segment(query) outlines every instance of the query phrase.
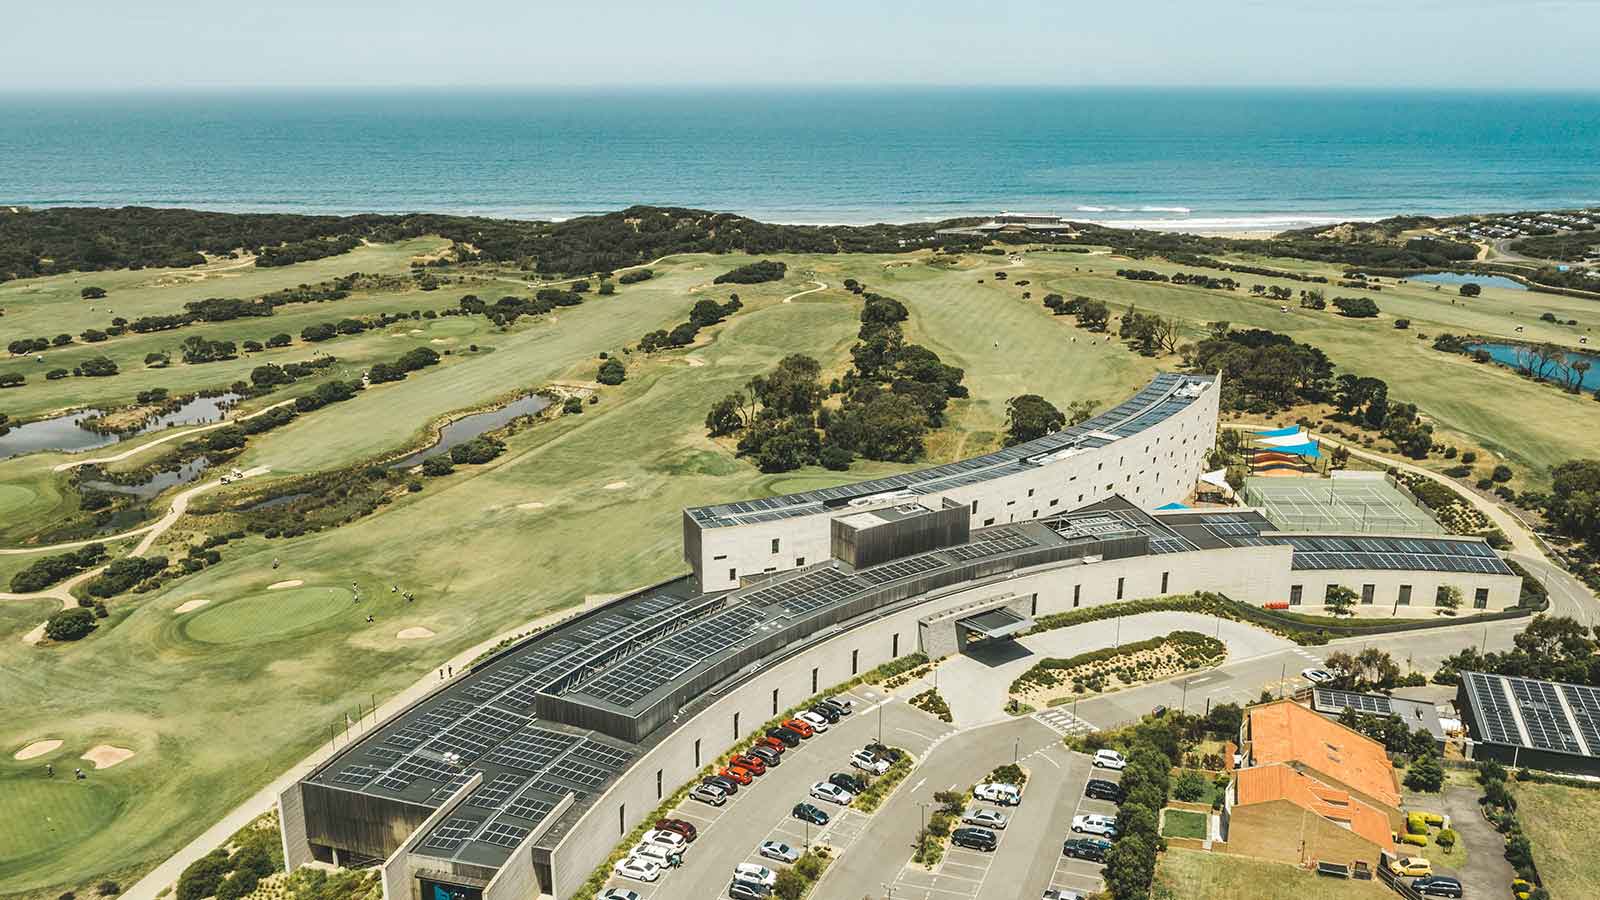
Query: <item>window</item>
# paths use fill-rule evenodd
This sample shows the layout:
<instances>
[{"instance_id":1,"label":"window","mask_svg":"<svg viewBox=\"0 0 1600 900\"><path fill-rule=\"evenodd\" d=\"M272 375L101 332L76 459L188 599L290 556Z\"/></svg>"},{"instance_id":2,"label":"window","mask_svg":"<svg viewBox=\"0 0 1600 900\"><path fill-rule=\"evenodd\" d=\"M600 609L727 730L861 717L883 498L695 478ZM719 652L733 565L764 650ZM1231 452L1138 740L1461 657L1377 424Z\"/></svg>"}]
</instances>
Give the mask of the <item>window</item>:
<instances>
[{"instance_id":1,"label":"window","mask_svg":"<svg viewBox=\"0 0 1600 900\"><path fill-rule=\"evenodd\" d=\"M1059 498L1051 499L1048 505L1051 507L1057 506L1059 502Z\"/></svg>"},{"instance_id":2,"label":"window","mask_svg":"<svg viewBox=\"0 0 1600 900\"><path fill-rule=\"evenodd\" d=\"M726 560L728 554L720 554L722 555L717 555L713 557L713 561L719 561Z\"/></svg>"},{"instance_id":3,"label":"window","mask_svg":"<svg viewBox=\"0 0 1600 900\"><path fill-rule=\"evenodd\" d=\"M811 674L811 693L815 694L818 690L818 667L813 667Z\"/></svg>"},{"instance_id":4,"label":"window","mask_svg":"<svg viewBox=\"0 0 1600 900\"><path fill-rule=\"evenodd\" d=\"M777 715L779 710L779 690L775 688L771 693L771 699L772 715Z\"/></svg>"},{"instance_id":5,"label":"window","mask_svg":"<svg viewBox=\"0 0 1600 900\"><path fill-rule=\"evenodd\" d=\"M1289 605L1294 606L1301 605L1303 600L1303 585L1294 585L1290 587Z\"/></svg>"},{"instance_id":6,"label":"window","mask_svg":"<svg viewBox=\"0 0 1600 900\"><path fill-rule=\"evenodd\" d=\"M974 499L971 503L971 513L975 515L978 510L978 501Z\"/></svg>"},{"instance_id":7,"label":"window","mask_svg":"<svg viewBox=\"0 0 1600 900\"><path fill-rule=\"evenodd\" d=\"M1031 608L1030 615L1037 616L1037 607L1038 597L1037 593L1031 594Z\"/></svg>"},{"instance_id":8,"label":"window","mask_svg":"<svg viewBox=\"0 0 1600 900\"><path fill-rule=\"evenodd\" d=\"M859 650L851 650L851 672L852 676L858 674L858 662Z\"/></svg>"},{"instance_id":9,"label":"window","mask_svg":"<svg viewBox=\"0 0 1600 900\"><path fill-rule=\"evenodd\" d=\"M1029 488L1026 496L1030 497L1034 496L1035 489Z\"/></svg>"},{"instance_id":10,"label":"window","mask_svg":"<svg viewBox=\"0 0 1600 900\"><path fill-rule=\"evenodd\" d=\"M663 798L663 771L658 769L655 776L657 799L659 800Z\"/></svg>"},{"instance_id":11,"label":"window","mask_svg":"<svg viewBox=\"0 0 1600 900\"><path fill-rule=\"evenodd\" d=\"M1081 585L1074 585L1073 592L1073 607L1078 609L1081 599Z\"/></svg>"},{"instance_id":12,"label":"window","mask_svg":"<svg viewBox=\"0 0 1600 900\"><path fill-rule=\"evenodd\" d=\"M1397 605L1405 605L1409 606L1411 601L1412 589L1412 585L1400 585L1397 598Z\"/></svg>"},{"instance_id":13,"label":"window","mask_svg":"<svg viewBox=\"0 0 1600 900\"><path fill-rule=\"evenodd\" d=\"M619 817L618 822L620 835L626 835L627 831L626 825L625 804L619 804L618 811Z\"/></svg>"},{"instance_id":14,"label":"window","mask_svg":"<svg viewBox=\"0 0 1600 900\"><path fill-rule=\"evenodd\" d=\"M892 643L891 658L897 658L899 654L899 648L900 636L898 632L892 635Z\"/></svg>"},{"instance_id":15,"label":"window","mask_svg":"<svg viewBox=\"0 0 1600 900\"><path fill-rule=\"evenodd\" d=\"M1161 576L1160 593L1164 595L1168 592L1170 572L1166 572L1164 571Z\"/></svg>"},{"instance_id":16,"label":"window","mask_svg":"<svg viewBox=\"0 0 1600 900\"><path fill-rule=\"evenodd\" d=\"M1124 598L1125 577L1118 577L1117 582L1116 599L1120 600Z\"/></svg>"},{"instance_id":17,"label":"window","mask_svg":"<svg viewBox=\"0 0 1600 900\"><path fill-rule=\"evenodd\" d=\"M796 567L804 567L806 563L806 558L802 556L796 558Z\"/></svg>"},{"instance_id":18,"label":"window","mask_svg":"<svg viewBox=\"0 0 1600 900\"><path fill-rule=\"evenodd\" d=\"M698 770L701 766L701 740L697 738L694 742L694 765Z\"/></svg>"},{"instance_id":19,"label":"window","mask_svg":"<svg viewBox=\"0 0 1600 900\"><path fill-rule=\"evenodd\" d=\"M737 581L737 576L735 567L728 570L728 579L732 581Z\"/></svg>"},{"instance_id":20,"label":"window","mask_svg":"<svg viewBox=\"0 0 1600 900\"><path fill-rule=\"evenodd\" d=\"M737 743L740 736L740 713L736 711L733 715L733 741Z\"/></svg>"},{"instance_id":21,"label":"window","mask_svg":"<svg viewBox=\"0 0 1600 900\"><path fill-rule=\"evenodd\" d=\"M1077 502L1081 504L1084 499L1084 494L1080 493L1077 498Z\"/></svg>"},{"instance_id":22,"label":"window","mask_svg":"<svg viewBox=\"0 0 1600 900\"><path fill-rule=\"evenodd\" d=\"M990 526L994 524L996 520L992 517L984 519L983 526Z\"/></svg>"},{"instance_id":23,"label":"window","mask_svg":"<svg viewBox=\"0 0 1600 900\"><path fill-rule=\"evenodd\" d=\"M1479 609L1483 609L1487 608L1489 596L1489 588L1479 588L1475 590L1474 601L1474 608Z\"/></svg>"},{"instance_id":24,"label":"window","mask_svg":"<svg viewBox=\"0 0 1600 900\"><path fill-rule=\"evenodd\" d=\"M771 553L776 554L779 552L780 543L780 539L771 539Z\"/></svg>"},{"instance_id":25,"label":"window","mask_svg":"<svg viewBox=\"0 0 1600 900\"><path fill-rule=\"evenodd\" d=\"M1375 584L1362 584L1360 603L1364 605L1369 605L1374 602L1375 594Z\"/></svg>"}]
</instances>

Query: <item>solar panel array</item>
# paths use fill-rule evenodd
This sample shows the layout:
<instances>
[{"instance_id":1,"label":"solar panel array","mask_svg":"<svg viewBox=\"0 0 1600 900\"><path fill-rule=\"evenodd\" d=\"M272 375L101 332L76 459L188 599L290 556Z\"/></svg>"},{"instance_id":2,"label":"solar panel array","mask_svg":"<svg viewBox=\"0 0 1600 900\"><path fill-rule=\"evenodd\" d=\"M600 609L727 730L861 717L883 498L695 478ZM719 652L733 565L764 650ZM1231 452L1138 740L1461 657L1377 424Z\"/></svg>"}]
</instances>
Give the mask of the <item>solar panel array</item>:
<instances>
[{"instance_id":1,"label":"solar panel array","mask_svg":"<svg viewBox=\"0 0 1600 900\"><path fill-rule=\"evenodd\" d=\"M476 700L486 700L503 691L532 674L529 670L513 665L507 665L474 678L462 692Z\"/></svg>"},{"instance_id":2,"label":"solar panel array","mask_svg":"<svg viewBox=\"0 0 1600 900\"><path fill-rule=\"evenodd\" d=\"M707 528L766 521L815 513L831 505L841 505L851 499L903 491L915 494L926 494L983 481L1020 471L1030 458L1045 456L1073 446L1102 446L1106 441L1097 434L1128 436L1149 428L1189 406L1195 398L1180 392L1189 386L1210 383L1210 378L1164 372L1118 406L1080 424L1022 444L963 461L857 483L794 494L688 509L690 519Z\"/></svg>"},{"instance_id":3,"label":"solar panel array","mask_svg":"<svg viewBox=\"0 0 1600 900\"><path fill-rule=\"evenodd\" d=\"M620 771L634 757L631 751L618 748L590 739L586 739L571 751L567 758L575 761L592 763L610 769Z\"/></svg>"},{"instance_id":4,"label":"solar panel array","mask_svg":"<svg viewBox=\"0 0 1600 900\"><path fill-rule=\"evenodd\" d=\"M1479 737L1495 742L1520 745L1522 742L1514 715L1502 689L1502 680L1478 673L1464 673L1473 702L1487 733Z\"/></svg>"},{"instance_id":5,"label":"solar panel array","mask_svg":"<svg viewBox=\"0 0 1600 900\"><path fill-rule=\"evenodd\" d=\"M1315 706L1323 710L1336 710L1351 709L1357 712L1386 717L1392 713L1392 707L1388 697L1381 695L1361 694L1340 690L1317 688L1314 691Z\"/></svg>"},{"instance_id":6,"label":"solar panel array","mask_svg":"<svg viewBox=\"0 0 1600 900\"><path fill-rule=\"evenodd\" d=\"M529 726L506 740L486 758L487 762L528 771L540 771L564 751L581 740L578 736L533 726Z\"/></svg>"},{"instance_id":7,"label":"solar panel array","mask_svg":"<svg viewBox=\"0 0 1600 900\"><path fill-rule=\"evenodd\" d=\"M1037 546L1039 542L1021 530L1010 528L999 528L981 534L979 538L968 544L949 548L944 552L960 561L968 561L989 556L996 556Z\"/></svg>"},{"instance_id":8,"label":"solar panel array","mask_svg":"<svg viewBox=\"0 0 1600 900\"><path fill-rule=\"evenodd\" d=\"M1294 548L1292 568L1297 570L1356 569L1417 570L1511 575L1512 571L1486 543L1481 541L1367 536L1327 536L1305 537L1269 537L1271 543L1286 543Z\"/></svg>"},{"instance_id":9,"label":"solar panel array","mask_svg":"<svg viewBox=\"0 0 1600 900\"><path fill-rule=\"evenodd\" d=\"M1600 755L1600 691L1588 686L1563 684L1561 688L1567 699L1574 720L1580 734L1586 744L1591 755Z\"/></svg>"},{"instance_id":10,"label":"solar panel array","mask_svg":"<svg viewBox=\"0 0 1600 900\"><path fill-rule=\"evenodd\" d=\"M482 819L472 819L461 817L450 817L437 826L424 843L426 847L439 850L454 851L481 825Z\"/></svg>"},{"instance_id":11,"label":"solar panel array","mask_svg":"<svg viewBox=\"0 0 1600 900\"><path fill-rule=\"evenodd\" d=\"M489 843L508 848L514 848L530 833L530 829L497 821L492 823L479 835L477 839Z\"/></svg>"},{"instance_id":12,"label":"solar panel array","mask_svg":"<svg viewBox=\"0 0 1600 900\"><path fill-rule=\"evenodd\" d=\"M333 781L338 784L347 785L364 785L373 780L383 770L377 767L365 765L354 765L343 769L333 776Z\"/></svg>"},{"instance_id":13,"label":"solar panel array","mask_svg":"<svg viewBox=\"0 0 1600 900\"><path fill-rule=\"evenodd\" d=\"M741 641L750 634L753 628L762 618L761 613L744 603L726 609L684 630L661 642L661 646L681 655L695 655L702 658L720 651Z\"/></svg>"},{"instance_id":14,"label":"solar panel array","mask_svg":"<svg viewBox=\"0 0 1600 900\"><path fill-rule=\"evenodd\" d=\"M536 795L525 793L511 801L504 811L503 815L508 815L534 822L542 821L554 808L554 803Z\"/></svg>"},{"instance_id":15,"label":"solar panel array","mask_svg":"<svg viewBox=\"0 0 1600 900\"><path fill-rule=\"evenodd\" d=\"M935 570L944 567L945 563L934 556L914 556L883 564L858 572L856 578L875 585L882 584Z\"/></svg>"},{"instance_id":16,"label":"solar panel array","mask_svg":"<svg viewBox=\"0 0 1600 900\"><path fill-rule=\"evenodd\" d=\"M659 646L648 649L637 655L624 659L587 683L584 688L585 693L621 706L630 706L662 685L670 682L695 664L699 660L678 654Z\"/></svg>"},{"instance_id":17,"label":"solar panel array","mask_svg":"<svg viewBox=\"0 0 1600 900\"><path fill-rule=\"evenodd\" d=\"M1581 747L1568 723L1553 683L1518 678L1508 680L1531 743L1534 747L1572 753L1581 752Z\"/></svg>"},{"instance_id":18,"label":"solar panel array","mask_svg":"<svg viewBox=\"0 0 1600 900\"><path fill-rule=\"evenodd\" d=\"M492 810L501 808L515 791L528 780L526 776L510 773L500 773L488 782L481 785L466 802L470 806Z\"/></svg>"}]
</instances>

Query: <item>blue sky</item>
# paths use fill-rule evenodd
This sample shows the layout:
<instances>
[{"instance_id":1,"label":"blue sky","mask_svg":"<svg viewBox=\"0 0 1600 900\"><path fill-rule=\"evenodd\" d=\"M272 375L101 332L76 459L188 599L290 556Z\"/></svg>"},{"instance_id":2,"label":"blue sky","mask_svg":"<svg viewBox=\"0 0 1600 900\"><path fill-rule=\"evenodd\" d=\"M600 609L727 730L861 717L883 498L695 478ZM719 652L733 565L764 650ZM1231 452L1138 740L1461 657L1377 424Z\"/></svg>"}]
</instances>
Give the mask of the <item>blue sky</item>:
<instances>
[{"instance_id":1,"label":"blue sky","mask_svg":"<svg viewBox=\"0 0 1600 900\"><path fill-rule=\"evenodd\" d=\"M486 0L464 3L375 0L225 4L192 0L52 0L16 4L0 29L0 90L279 86L574 86L978 84L1081 85L1297 85L1594 90L1600 83L1600 0L1125 0L1113 3L1076 0L721 2Z\"/></svg>"}]
</instances>

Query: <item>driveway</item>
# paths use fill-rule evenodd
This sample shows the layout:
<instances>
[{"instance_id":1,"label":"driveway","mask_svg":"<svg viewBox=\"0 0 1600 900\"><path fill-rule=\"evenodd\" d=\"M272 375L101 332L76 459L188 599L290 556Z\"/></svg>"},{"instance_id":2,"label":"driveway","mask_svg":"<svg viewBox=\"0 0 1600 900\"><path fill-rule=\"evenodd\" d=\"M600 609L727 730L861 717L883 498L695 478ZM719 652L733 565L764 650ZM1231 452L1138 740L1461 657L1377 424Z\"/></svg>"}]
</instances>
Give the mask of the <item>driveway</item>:
<instances>
[{"instance_id":1,"label":"driveway","mask_svg":"<svg viewBox=\"0 0 1600 900\"><path fill-rule=\"evenodd\" d=\"M1439 811L1450 817L1452 827L1459 835L1459 844L1467 849L1466 865L1458 869L1442 866L1437 867L1440 873L1454 876L1461 880L1466 897L1486 897L1505 896L1515 873L1504 857L1504 838L1482 817L1477 800L1481 793L1474 787L1446 787L1441 798L1430 795L1406 795L1407 808Z\"/></svg>"}]
</instances>

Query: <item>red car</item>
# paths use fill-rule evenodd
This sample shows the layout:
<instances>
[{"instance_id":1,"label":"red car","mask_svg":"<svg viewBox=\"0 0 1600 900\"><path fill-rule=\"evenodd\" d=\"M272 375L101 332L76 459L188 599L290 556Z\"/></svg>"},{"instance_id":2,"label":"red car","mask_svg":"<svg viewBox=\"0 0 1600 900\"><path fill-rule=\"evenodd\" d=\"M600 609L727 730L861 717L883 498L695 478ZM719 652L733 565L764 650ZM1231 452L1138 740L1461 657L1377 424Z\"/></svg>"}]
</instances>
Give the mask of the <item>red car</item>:
<instances>
[{"instance_id":1,"label":"red car","mask_svg":"<svg viewBox=\"0 0 1600 900\"><path fill-rule=\"evenodd\" d=\"M815 732L813 728L810 724L798 719L788 719L781 723L781 727L789 729L808 739L814 736Z\"/></svg>"},{"instance_id":2,"label":"red car","mask_svg":"<svg viewBox=\"0 0 1600 900\"><path fill-rule=\"evenodd\" d=\"M657 820L654 827L658 830L675 832L683 836L687 842L691 843L697 839L697 830L694 825L684 820L669 818Z\"/></svg>"},{"instance_id":3,"label":"red car","mask_svg":"<svg viewBox=\"0 0 1600 900\"><path fill-rule=\"evenodd\" d=\"M759 746L764 746L771 749L775 753L780 756L786 751L787 745L781 740L776 737L765 736L757 740L756 744Z\"/></svg>"},{"instance_id":4,"label":"red car","mask_svg":"<svg viewBox=\"0 0 1600 900\"><path fill-rule=\"evenodd\" d=\"M749 771L736 766L722 767L717 774L725 778L731 779L741 785L748 785L752 783L753 777Z\"/></svg>"},{"instance_id":5,"label":"red car","mask_svg":"<svg viewBox=\"0 0 1600 900\"><path fill-rule=\"evenodd\" d=\"M749 755L737 755L730 760L730 764L736 766L747 769L759 776L765 774L766 770L766 763L757 756Z\"/></svg>"}]
</instances>

